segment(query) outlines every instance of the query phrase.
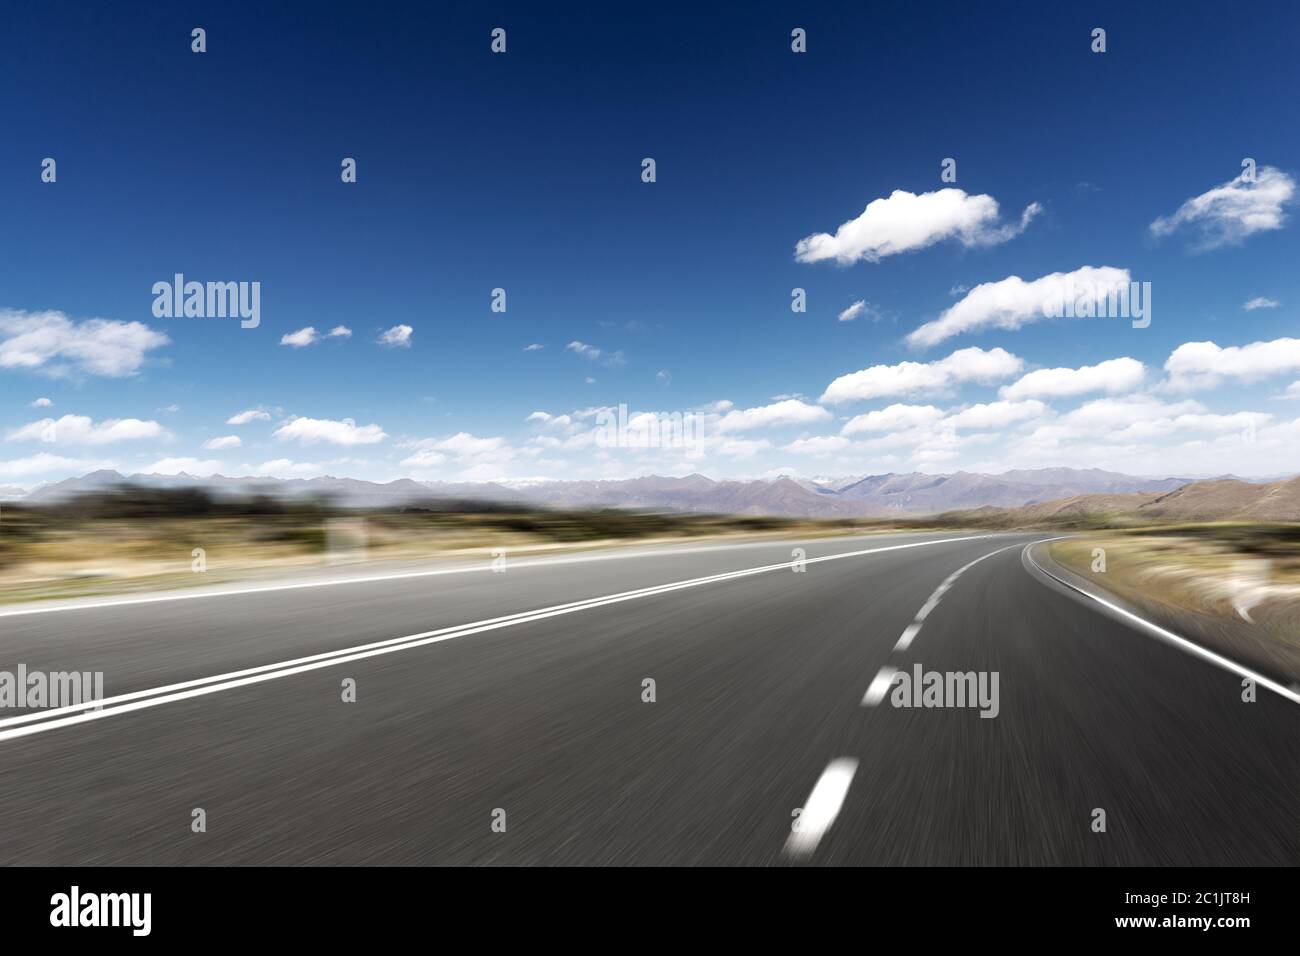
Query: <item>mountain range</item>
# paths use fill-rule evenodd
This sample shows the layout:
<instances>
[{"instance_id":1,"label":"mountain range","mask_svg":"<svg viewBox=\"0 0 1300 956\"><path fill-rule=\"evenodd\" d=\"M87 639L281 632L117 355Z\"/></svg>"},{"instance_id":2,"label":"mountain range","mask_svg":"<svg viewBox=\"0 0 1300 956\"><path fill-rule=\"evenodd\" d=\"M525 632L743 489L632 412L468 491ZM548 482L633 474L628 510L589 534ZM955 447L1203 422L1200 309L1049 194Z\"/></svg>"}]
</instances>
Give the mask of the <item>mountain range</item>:
<instances>
[{"instance_id":1,"label":"mountain range","mask_svg":"<svg viewBox=\"0 0 1300 956\"><path fill-rule=\"evenodd\" d=\"M1110 519L1123 518L1137 524L1218 521L1267 522L1300 522L1300 476L1274 482L1254 483L1233 479L1217 479L1191 482L1167 493L1125 493L1081 495L1010 510L979 509L981 516L1013 524L1033 525L1092 516L1104 516Z\"/></svg>"},{"instance_id":2,"label":"mountain range","mask_svg":"<svg viewBox=\"0 0 1300 956\"><path fill-rule=\"evenodd\" d=\"M0 498L52 505L81 493L130 484L152 487L203 487L220 496L246 495L255 492L280 496L329 496L348 507L404 506L432 499L465 499L564 509L604 507L659 511L828 518L917 515L988 507L1010 509L1095 495L1159 496L1177 490L1194 480L1186 477L1148 478L1095 469L1047 468L990 474L959 472L948 474L909 473L800 479L786 476L749 480L714 480L697 473L683 477L647 476L634 479L508 482L444 482L403 479L382 483L339 477L285 479L257 476L242 477L140 474L125 476L115 471L100 471L35 488L23 494L20 489L0 488Z\"/></svg>"}]
</instances>

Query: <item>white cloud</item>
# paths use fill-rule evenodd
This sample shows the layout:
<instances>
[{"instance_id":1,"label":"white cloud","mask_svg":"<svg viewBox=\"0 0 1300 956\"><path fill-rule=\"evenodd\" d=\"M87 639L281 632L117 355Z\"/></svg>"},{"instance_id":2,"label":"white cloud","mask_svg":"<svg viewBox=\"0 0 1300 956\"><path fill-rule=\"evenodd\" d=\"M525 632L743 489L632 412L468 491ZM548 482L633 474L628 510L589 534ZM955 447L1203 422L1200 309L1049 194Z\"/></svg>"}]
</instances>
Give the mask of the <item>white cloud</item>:
<instances>
[{"instance_id":1,"label":"white cloud","mask_svg":"<svg viewBox=\"0 0 1300 956\"><path fill-rule=\"evenodd\" d=\"M392 327L383 332L379 338L378 343L387 347L410 347L413 329L410 325L400 324Z\"/></svg>"},{"instance_id":2,"label":"white cloud","mask_svg":"<svg viewBox=\"0 0 1300 956\"><path fill-rule=\"evenodd\" d=\"M443 464L448 460L446 455L430 449L424 449L402 460L401 464L408 467L425 468L437 466Z\"/></svg>"},{"instance_id":3,"label":"white cloud","mask_svg":"<svg viewBox=\"0 0 1300 956\"><path fill-rule=\"evenodd\" d=\"M1135 423L1115 434L1113 438L1118 441L1137 440L1151 440L1163 438L1173 431L1231 432L1239 433L1247 429L1262 427L1272 418L1271 414L1245 411L1226 414L1182 414L1166 420L1144 421Z\"/></svg>"},{"instance_id":4,"label":"white cloud","mask_svg":"<svg viewBox=\"0 0 1300 956\"><path fill-rule=\"evenodd\" d=\"M788 399L777 403L741 410L733 410L726 413L717 424L716 429L721 432L739 431L767 427L808 424L828 420L833 416L826 409L794 399Z\"/></svg>"},{"instance_id":5,"label":"white cloud","mask_svg":"<svg viewBox=\"0 0 1300 956\"><path fill-rule=\"evenodd\" d=\"M581 341L576 340L566 344L566 349L574 352L577 354L592 360L599 359L602 354L602 350Z\"/></svg>"},{"instance_id":6,"label":"white cloud","mask_svg":"<svg viewBox=\"0 0 1300 956\"><path fill-rule=\"evenodd\" d=\"M462 457L474 457L495 456L508 449L507 444L503 438L497 437L481 438L466 432L460 432L448 438L436 442L433 447L451 452Z\"/></svg>"},{"instance_id":7,"label":"white cloud","mask_svg":"<svg viewBox=\"0 0 1300 956\"><path fill-rule=\"evenodd\" d=\"M109 377L127 377L137 373L148 352L169 343L167 336L141 323L94 319L75 322L61 312L51 311L32 313L14 310L0 310L0 368L38 370L53 376L81 373Z\"/></svg>"},{"instance_id":8,"label":"white cloud","mask_svg":"<svg viewBox=\"0 0 1300 956\"><path fill-rule=\"evenodd\" d=\"M8 478L22 478L38 475L48 475L58 473L83 473L97 470L114 468L113 462L102 460L75 459L42 452L28 457L0 461L0 476Z\"/></svg>"},{"instance_id":9,"label":"white cloud","mask_svg":"<svg viewBox=\"0 0 1300 956\"><path fill-rule=\"evenodd\" d=\"M842 433L879 432L876 436L859 441L856 446L860 452L874 454L891 450L912 449L907 453L914 465L923 466L957 458L966 447L1004 441L1010 428L1049 415L1051 410L1038 401L1014 402L997 401L960 408L946 415L934 406L894 405L877 413L859 416L848 423Z\"/></svg>"},{"instance_id":10,"label":"white cloud","mask_svg":"<svg viewBox=\"0 0 1300 956\"><path fill-rule=\"evenodd\" d=\"M1233 180L1185 201L1172 216L1158 218L1149 225L1150 234L1158 238L1167 236L1186 226L1196 231L1199 237L1194 246L1197 252L1240 243L1254 233L1281 229L1287 219L1283 207L1294 200L1295 182L1290 176L1275 167L1263 166L1257 169L1254 183L1245 180L1245 171Z\"/></svg>"},{"instance_id":11,"label":"white cloud","mask_svg":"<svg viewBox=\"0 0 1300 956\"><path fill-rule=\"evenodd\" d=\"M707 434L695 444L693 450L699 458L711 453L716 453L732 458L748 459L771 448L771 443L766 439L743 439L724 434Z\"/></svg>"},{"instance_id":12,"label":"white cloud","mask_svg":"<svg viewBox=\"0 0 1300 956\"><path fill-rule=\"evenodd\" d=\"M451 456L456 458L459 464L495 468L512 459L517 451L502 437L479 437L467 432L460 432L445 439L424 439L409 443L407 447L415 448L415 453L400 463L410 467L429 467L442 464Z\"/></svg>"},{"instance_id":13,"label":"white cloud","mask_svg":"<svg viewBox=\"0 0 1300 956\"><path fill-rule=\"evenodd\" d=\"M269 413L260 409L249 409L236 414L232 416L227 420L226 424L239 426L258 420L266 421L272 419Z\"/></svg>"},{"instance_id":14,"label":"white cloud","mask_svg":"<svg viewBox=\"0 0 1300 956\"><path fill-rule=\"evenodd\" d=\"M206 477L221 472L223 467L220 461L210 459L206 460L189 457L173 457L162 459L142 469L142 473L149 474L176 475L182 473Z\"/></svg>"},{"instance_id":15,"label":"white cloud","mask_svg":"<svg viewBox=\"0 0 1300 956\"><path fill-rule=\"evenodd\" d=\"M905 362L890 366L879 365L836 378L827 388L819 400L831 404L893 396L920 394L941 394L960 384L970 381L989 384L1016 374L1023 368L1023 360L1000 348L988 350L972 347L955 351L946 358L927 363Z\"/></svg>"},{"instance_id":16,"label":"white cloud","mask_svg":"<svg viewBox=\"0 0 1300 956\"><path fill-rule=\"evenodd\" d=\"M1101 362L1093 366L1040 369L1029 373L1014 383L1002 388L999 393L1001 398L1012 400L1034 397L1050 399L1075 396L1098 391L1114 394L1132 391L1141 385L1145 377L1145 366L1140 362L1127 356Z\"/></svg>"},{"instance_id":17,"label":"white cloud","mask_svg":"<svg viewBox=\"0 0 1300 956\"><path fill-rule=\"evenodd\" d=\"M531 343L524 348L523 351L528 352L542 350L546 347L542 344L536 343Z\"/></svg>"},{"instance_id":18,"label":"white cloud","mask_svg":"<svg viewBox=\"0 0 1300 956\"><path fill-rule=\"evenodd\" d=\"M1040 418L1047 410L1045 405L1036 399L1021 401L997 401L990 403L973 405L945 418L944 424L955 429L967 428L972 429L996 429L1029 419Z\"/></svg>"},{"instance_id":19,"label":"white cloud","mask_svg":"<svg viewBox=\"0 0 1300 956\"><path fill-rule=\"evenodd\" d=\"M353 333L351 329L343 325L338 325L330 330L327 334L327 337L334 338L350 338Z\"/></svg>"},{"instance_id":20,"label":"white cloud","mask_svg":"<svg viewBox=\"0 0 1300 956\"><path fill-rule=\"evenodd\" d=\"M804 438L796 440L784 446L782 450L790 453L822 456L841 452L852 444L848 439L838 436L818 436L816 437Z\"/></svg>"},{"instance_id":21,"label":"white cloud","mask_svg":"<svg viewBox=\"0 0 1300 956\"><path fill-rule=\"evenodd\" d=\"M871 432L876 434L855 443L854 448L859 455L871 455L874 468L899 460L894 454L880 455L886 452L903 451L914 467L924 467L958 459L966 448L1004 442L1015 433L1009 429L1036 422L1052 414L1042 402L1030 400L1022 402L999 401L962 407L946 415L939 408L928 405L896 405L851 419L842 430L843 435Z\"/></svg>"},{"instance_id":22,"label":"white cloud","mask_svg":"<svg viewBox=\"0 0 1300 956\"><path fill-rule=\"evenodd\" d=\"M1247 311L1253 311L1258 309L1277 308L1282 304L1277 300L1265 297L1255 297L1246 302L1242 308Z\"/></svg>"},{"instance_id":23,"label":"white cloud","mask_svg":"<svg viewBox=\"0 0 1300 956\"><path fill-rule=\"evenodd\" d=\"M1042 208L1035 202L1024 210L1019 223L999 224L998 202L989 195L969 195L956 187L918 194L896 189L889 197L872 200L859 216L840 225L834 235L818 233L799 240L794 255L798 261L809 263L832 259L843 265L859 261L875 262L887 256L921 249L947 239L955 239L966 247L991 245L1007 241L1022 232Z\"/></svg>"},{"instance_id":24,"label":"white cloud","mask_svg":"<svg viewBox=\"0 0 1300 956\"><path fill-rule=\"evenodd\" d=\"M921 448L915 451L912 456L913 462L920 465L939 463L952 460L960 456L960 452L954 449L933 447L931 448Z\"/></svg>"},{"instance_id":25,"label":"white cloud","mask_svg":"<svg viewBox=\"0 0 1300 956\"><path fill-rule=\"evenodd\" d=\"M133 419L108 419L95 424L89 416L66 415L57 420L45 419L31 423L9 432L8 439L17 441L32 440L65 445L83 445L96 446L125 441L168 437L168 433L158 422Z\"/></svg>"},{"instance_id":26,"label":"white cloud","mask_svg":"<svg viewBox=\"0 0 1300 956\"><path fill-rule=\"evenodd\" d=\"M937 407L929 405L892 404L883 409L855 416L846 423L841 430L842 435L850 435L867 432L894 432L931 425L944 417L944 413Z\"/></svg>"},{"instance_id":27,"label":"white cloud","mask_svg":"<svg viewBox=\"0 0 1300 956\"><path fill-rule=\"evenodd\" d=\"M1070 273L1053 273L1028 282L1017 276L978 285L935 320L921 326L907 336L907 342L913 346L928 347L959 334L990 328L1012 330L1045 319L1051 302L1077 303L1083 301L1092 303L1094 314L1104 314L1107 297L1129 287L1131 277L1127 269L1085 266Z\"/></svg>"},{"instance_id":28,"label":"white cloud","mask_svg":"<svg viewBox=\"0 0 1300 956\"><path fill-rule=\"evenodd\" d=\"M30 403L30 407L36 408L45 407L49 407L53 405L53 403L48 397L41 397Z\"/></svg>"},{"instance_id":29,"label":"white cloud","mask_svg":"<svg viewBox=\"0 0 1300 956\"><path fill-rule=\"evenodd\" d=\"M1081 434L1092 434L1112 431L1145 420L1167 419L1179 415L1204 413L1205 409L1200 403L1190 399L1170 404L1149 395L1136 395L1120 398L1105 398L1092 400L1065 414L1059 421L1060 426L1070 428Z\"/></svg>"},{"instance_id":30,"label":"white cloud","mask_svg":"<svg viewBox=\"0 0 1300 956\"><path fill-rule=\"evenodd\" d=\"M1212 341L1184 343L1174 350L1164 366L1168 376L1168 388L1178 391L1217 387L1224 379L1233 379L1246 383L1251 383L1276 374L1290 373L1300 370L1300 338L1280 338L1270 341L1262 341L1243 346L1220 347Z\"/></svg>"},{"instance_id":31,"label":"white cloud","mask_svg":"<svg viewBox=\"0 0 1300 956\"><path fill-rule=\"evenodd\" d=\"M1281 397L1289 400L1292 399L1300 399L1300 380L1297 380L1288 386Z\"/></svg>"},{"instance_id":32,"label":"white cloud","mask_svg":"<svg viewBox=\"0 0 1300 956\"><path fill-rule=\"evenodd\" d=\"M535 411L526 417L525 421L541 423L544 427L552 428L570 429L574 424L571 415L552 415L543 411Z\"/></svg>"},{"instance_id":33,"label":"white cloud","mask_svg":"<svg viewBox=\"0 0 1300 956\"><path fill-rule=\"evenodd\" d=\"M1208 414L1200 403L1190 400L1168 403L1150 395L1134 395L1118 398L1103 398L1090 401L1052 421L1038 427L1028 438L1027 445L1059 456L1070 448L1063 449L1061 443L1086 438L1113 444L1160 439L1177 430L1218 430L1238 428L1248 419Z\"/></svg>"},{"instance_id":34,"label":"white cloud","mask_svg":"<svg viewBox=\"0 0 1300 956\"><path fill-rule=\"evenodd\" d=\"M999 444L996 458L966 466L971 470L997 470L1007 467L1041 467L1085 460L1092 467L1152 476L1222 474L1226 469L1241 475L1265 476L1300 469L1295 450L1300 449L1300 419L1270 425L1268 415L1247 411L1213 415L1191 400L1166 405L1147 395L1131 399L1101 399L1033 431L1029 436Z\"/></svg>"},{"instance_id":35,"label":"white cloud","mask_svg":"<svg viewBox=\"0 0 1300 956\"><path fill-rule=\"evenodd\" d=\"M236 435L231 435L213 438L205 442L202 447L208 450L219 450L229 448L237 448L242 446L242 439Z\"/></svg>"},{"instance_id":36,"label":"white cloud","mask_svg":"<svg viewBox=\"0 0 1300 956\"><path fill-rule=\"evenodd\" d=\"M300 462L285 458L264 462L252 469L256 475L283 478L297 478L323 475L326 469L323 464L312 462Z\"/></svg>"},{"instance_id":37,"label":"white cloud","mask_svg":"<svg viewBox=\"0 0 1300 956\"><path fill-rule=\"evenodd\" d=\"M867 307L865 300L857 300L838 314L837 320L841 322L851 321L857 318Z\"/></svg>"},{"instance_id":38,"label":"white cloud","mask_svg":"<svg viewBox=\"0 0 1300 956\"><path fill-rule=\"evenodd\" d=\"M1112 421L1104 426L1097 425L1097 419L1113 417L1114 409L1095 410L1084 407L1078 416L1067 416L1061 421L1059 437L1092 437L1110 444L1135 446L1139 443L1151 443L1164 440L1178 432L1186 432L1215 434L1236 433L1264 426L1272 416L1265 413L1241 412L1226 414L1213 414L1202 411L1189 411L1159 416L1134 418L1128 421ZM1045 435L1056 435L1055 426L1049 425L1040 430Z\"/></svg>"},{"instance_id":39,"label":"white cloud","mask_svg":"<svg viewBox=\"0 0 1300 956\"><path fill-rule=\"evenodd\" d=\"M309 326L293 332L283 335L280 340L281 345L296 348L302 348L313 344L318 341L318 334L314 327Z\"/></svg>"},{"instance_id":40,"label":"white cloud","mask_svg":"<svg viewBox=\"0 0 1300 956\"><path fill-rule=\"evenodd\" d=\"M297 417L273 431L273 437L282 441L297 441L303 444L313 444L322 441L344 446L379 443L386 438L386 434L378 424L358 426L353 419L327 420Z\"/></svg>"}]
</instances>

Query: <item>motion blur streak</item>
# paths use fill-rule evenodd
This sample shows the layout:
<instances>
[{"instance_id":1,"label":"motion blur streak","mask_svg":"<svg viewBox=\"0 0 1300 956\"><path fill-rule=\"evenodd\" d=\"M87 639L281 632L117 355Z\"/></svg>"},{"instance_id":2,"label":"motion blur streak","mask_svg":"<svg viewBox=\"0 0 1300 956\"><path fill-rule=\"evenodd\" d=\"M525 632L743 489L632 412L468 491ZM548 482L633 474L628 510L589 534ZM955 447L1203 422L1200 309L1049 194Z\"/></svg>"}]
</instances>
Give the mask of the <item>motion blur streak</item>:
<instances>
[{"instance_id":1,"label":"motion blur streak","mask_svg":"<svg viewBox=\"0 0 1300 956\"><path fill-rule=\"evenodd\" d=\"M1300 710L1272 694L1243 704L1236 677L1098 613L1027 574L1014 547L966 570L931 613L912 652L893 654L896 637L947 575L985 554L1041 535L936 542L936 535L874 537L876 546L937 542L684 589L302 674L3 744L10 789L0 811L0 854L13 863L780 864L795 811L831 760L855 759L862 768L808 863L1284 864L1297 858L1294 806ZM636 560L323 588L174 603L9 619L5 639L15 657L44 668L104 670L106 684L122 695L407 634L582 600L789 561L793 545L815 560L845 550L844 540L813 539L736 551L662 553ZM1000 673L1001 709L991 721L968 709L860 708L863 687L891 659L900 667ZM189 813L198 806L207 813L208 833L189 833ZM1091 833L1090 813L1105 808L1109 832ZM490 829L494 808L508 811L508 831ZM355 681L356 703L339 699L343 679ZM646 678L655 680L655 702L641 698Z\"/></svg>"}]
</instances>

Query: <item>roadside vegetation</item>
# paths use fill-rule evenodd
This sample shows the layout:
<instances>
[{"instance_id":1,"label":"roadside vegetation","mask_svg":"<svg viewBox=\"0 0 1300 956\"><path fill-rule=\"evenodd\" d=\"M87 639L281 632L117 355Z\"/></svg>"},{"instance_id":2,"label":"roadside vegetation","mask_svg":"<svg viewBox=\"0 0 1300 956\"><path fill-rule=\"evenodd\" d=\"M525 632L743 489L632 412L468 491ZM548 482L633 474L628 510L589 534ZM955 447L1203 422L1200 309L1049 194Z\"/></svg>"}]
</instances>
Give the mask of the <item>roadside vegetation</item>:
<instances>
[{"instance_id":1,"label":"roadside vegetation","mask_svg":"<svg viewBox=\"0 0 1300 956\"><path fill-rule=\"evenodd\" d=\"M205 585L340 565L441 559L488 560L498 548L513 556L571 548L725 536L768 536L858 533L892 526L882 522L812 521L773 517L643 513L615 510L554 511L528 510L481 501L436 501L398 508L350 509L324 498L218 497L202 490L125 487L90 493L50 506L0 506L0 603Z\"/></svg>"},{"instance_id":2,"label":"roadside vegetation","mask_svg":"<svg viewBox=\"0 0 1300 956\"><path fill-rule=\"evenodd\" d=\"M1251 661L1268 673L1300 681L1300 524L1207 523L1160 526L1082 534L1048 545L1051 558L1089 584L1109 591L1135 610L1242 661Z\"/></svg>"},{"instance_id":3,"label":"roadside vegetation","mask_svg":"<svg viewBox=\"0 0 1300 956\"><path fill-rule=\"evenodd\" d=\"M347 573L425 563L431 560L488 561L503 550L509 558L581 548L726 537L805 537L899 531L989 532L1007 530L1050 530L1074 536L1051 545L1051 556L1062 565L1126 601L1168 616L1194 617L1214 630L1246 629L1268 637L1300 676L1300 523L1170 523L1135 526L1132 514L1066 513L1028 521L1023 512L991 508L922 517L807 520L777 517L637 512L621 510L527 510L494 502L436 500L393 508L349 508L327 498L231 497L191 488L171 489L120 486L77 496L54 505L0 505L0 603L126 593L250 581L342 569ZM1106 549L1107 571L1092 572L1094 548Z\"/></svg>"}]
</instances>

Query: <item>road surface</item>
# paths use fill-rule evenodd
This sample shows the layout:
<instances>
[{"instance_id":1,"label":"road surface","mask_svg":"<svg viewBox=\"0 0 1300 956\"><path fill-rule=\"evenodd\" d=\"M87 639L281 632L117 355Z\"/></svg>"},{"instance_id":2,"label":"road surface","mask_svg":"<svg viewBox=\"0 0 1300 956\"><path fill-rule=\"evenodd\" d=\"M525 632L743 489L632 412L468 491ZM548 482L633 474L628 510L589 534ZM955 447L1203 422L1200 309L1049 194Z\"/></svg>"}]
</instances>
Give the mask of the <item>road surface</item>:
<instances>
[{"instance_id":1,"label":"road surface","mask_svg":"<svg viewBox=\"0 0 1300 956\"><path fill-rule=\"evenodd\" d=\"M0 615L0 670L103 671L106 696L127 699L90 712L0 710L0 859L10 864L870 864L1294 864L1299 861L1300 706L1266 689L1244 704L1240 676L1145 634L1046 584L1025 566L1024 546L1048 536L952 533L658 548L630 555L606 554L413 577ZM969 707L903 708L877 693L892 668L911 674L918 663L927 671L998 674L997 716ZM790 567L794 547L807 553L803 572ZM355 681L355 702L344 702L344 680Z\"/></svg>"}]
</instances>

